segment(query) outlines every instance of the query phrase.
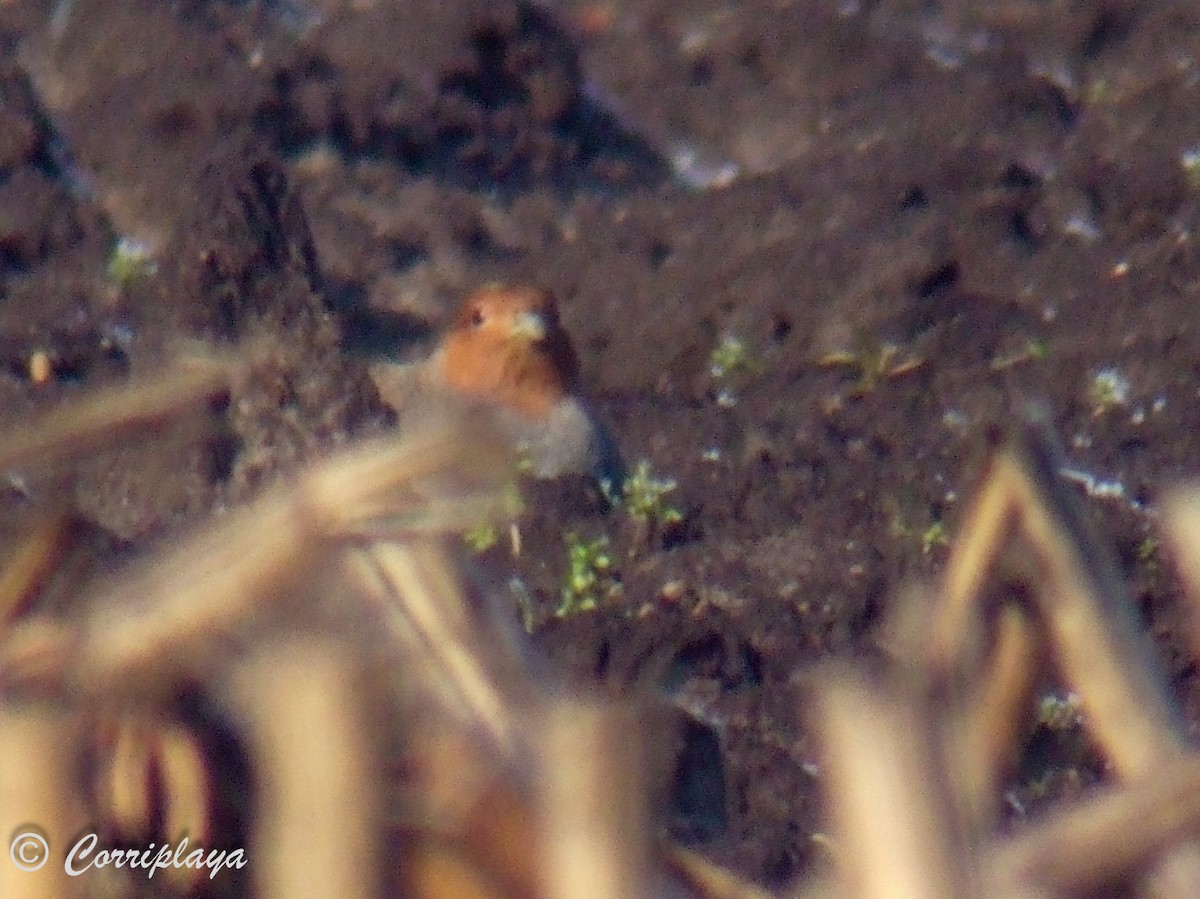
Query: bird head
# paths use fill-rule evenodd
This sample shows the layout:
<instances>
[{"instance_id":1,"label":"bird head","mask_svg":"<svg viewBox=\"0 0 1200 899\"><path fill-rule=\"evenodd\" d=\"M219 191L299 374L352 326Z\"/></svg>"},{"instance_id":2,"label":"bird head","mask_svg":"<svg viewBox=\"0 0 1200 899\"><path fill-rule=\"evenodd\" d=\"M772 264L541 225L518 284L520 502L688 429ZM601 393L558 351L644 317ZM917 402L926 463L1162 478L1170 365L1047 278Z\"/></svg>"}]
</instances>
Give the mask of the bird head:
<instances>
[{"instance_id":1,"label":"bird head","mask_svg":"<svg viewBox=\"0 0 1200 899\"><path fill-rule=\"evenodd\" d=\"M535 420L546 417L558 401L577 390L578 362L568 335L559 320L557 304L551 293L539 288L489 285L468 296L442 342L437 359L440 376L448 387L472 398L501 404Z\"/></svg>"}]
</instances>

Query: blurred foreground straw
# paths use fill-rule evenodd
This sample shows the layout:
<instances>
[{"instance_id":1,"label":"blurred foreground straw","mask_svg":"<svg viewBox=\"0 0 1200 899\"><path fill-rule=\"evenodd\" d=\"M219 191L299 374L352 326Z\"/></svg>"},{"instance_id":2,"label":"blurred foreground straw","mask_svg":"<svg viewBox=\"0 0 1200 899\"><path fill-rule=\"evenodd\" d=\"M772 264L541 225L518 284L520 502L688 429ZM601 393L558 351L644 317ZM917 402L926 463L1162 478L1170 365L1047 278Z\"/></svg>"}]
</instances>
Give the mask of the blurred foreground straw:
<instances>
[{"instance_id":1,"label":"blurred foreground straw","mask_svg":"<svg viewBox=\"0 0 1200 899\"><path fill-rule=\"evenodd\" d=\"M254 861L256 895L269 899L288 899L304 895L364 899L378 895L383 870L379 772L364 701L364 670L347 646L298 639L259 650L233 677L233 704L249 741L252 764L259 774L258 797L253 817L256 824L247 853Z\"/></svg>"},{"instance_id":2,"label":"blurred foreground straw","mask_svg":"<svg viewBox=\"0 0 1200 899\"><path fill-rule=\"evenodd\" d=\"M205 399L226 390L248 364L225 353L194 351L177 359L153 377L144 377L124 385L104 388L65 402L29 422L9 428L0 445L0 472L30 466L47 467L60 463L70 457L80 457L100 447L111 447L117 440L133 436L140 430L179 416Z\"/></svg>"},{"instance_id":3,"label":"blurred foreground straw","mask_svg":"<svg viewBox=\"0 0 1200 899\"><path fill-rule=\"evenodd\" d=\"M656 836L647 800L645 729L635 705L582 697L536 678L504 596L472 579L456 534L514 512L504 489L514 465L479 410L444 410L413 420L402 435L333 452L244 506L208 521L122 571L77 586L78 614L53 616L39 609L38 596L71 544L64 518L36 522L0 574L0 837L10 840L34 825L58 852L87 827L128 841L227 840L216 806L232 799L243 821L252 876L213 883L220 895L359 897L402 895L428 899L763 899L769 893ZM1134 625L1114 567L1085 527L1060 477L1052 444L1036 426L1022 424L994 454L955 545L942 588L914 589L898 607L908 622L885 673L826 665L813 672L807 716L824 752L818 769L830 824L835 869L788 894L856 899L1059 899L1103 893L1125 883L1129 895L1184 899L1200 896L1200 757L1183 729L1146 634ZM1011 771L1034 689L1048 666L1079 696L1085 724L1110 762L1110 782L1095 794L1005 835L999 794ZM232 372L203 364L174 373L168 383L110 391L0 443L3 465L59 460L182 409L228 384ZM25 875L0 858L0 897L139 894L123 871L101 879L64 880L60 863ZM1167 501L1165 523L1182 565L1193 615L1200 606L1200 492ZM228 773L232 759L215 750L197 706L233 732L251 773L243 796ZM177 877L170 888L193 895L202 883Z\"/></svg>"},{"instance_id":4,"label":"blurred foreground straw","mask_svg":"<svg viewBox=\"0 0 1200 899\"><path fill-rule=\"evenodd\" d=\"M0 698L0 894L5 899L62 899L82 895L82 884L65 873L63 862L69 847L78 837L86 820L81 794L69 786L75 782L74 772L82 737L79 717L48 703L18 703Z\"/></svg>"}]
</instances>

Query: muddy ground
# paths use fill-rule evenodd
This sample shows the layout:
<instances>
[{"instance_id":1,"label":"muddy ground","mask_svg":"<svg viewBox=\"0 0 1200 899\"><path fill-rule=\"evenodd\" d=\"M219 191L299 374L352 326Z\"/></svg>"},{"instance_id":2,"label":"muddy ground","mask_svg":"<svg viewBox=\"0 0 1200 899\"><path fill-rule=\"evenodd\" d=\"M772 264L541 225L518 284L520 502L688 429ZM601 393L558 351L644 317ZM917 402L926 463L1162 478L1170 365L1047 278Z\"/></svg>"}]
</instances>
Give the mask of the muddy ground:
<instances>
[{"instance_id":1,"label":"muddy ground","mask_svg":"<svg viewBox=\"0 0 1200 899\"><path fill-rule=\"evenodd\" d=\"M136 551L255 491L331 445L392 426L365 369L371 357L420 355L466 290L487 280L537 281L557 292L592 395L627 457L674 481L682 523L648 534L574 484L536 485L524 523L521 559L495 548L482 557L525 614L537 642L563 672L617 692L653 688L672 698L682 724L663 825L713 858L765 884L781 885L809 869L819 820L813 747L802 726L802 671L825 655L868 656L898 587L937 574L980 469L990 428L1030 400L1043 404L1073 468L1111 489L1077 494L1121 566L1193 727L1200 718L1197 670L1178 636L1178 585L1148 539L1160 490L1196 473L1200 402L1200 11L1191 0L1006 0L984 4L906 0L597 0L457 2L0 0L0 411L6 424L94 385L153 370L181 334L223 343L266 334L281 339L276 363L212 415L221 436L184 427L120 447L69 472L8 472L3 503L10 530L43 507L71 504L112 552ZM563 532L610 537L616 592L592 612L555 618L568 558ZM1077 744L1031 733L1031 750L1010 794L1013 817L1103 774L1097 763L1056 779L1056 763L1076 761ZM713 349L743 345L746 365L715 375ZM50 383L33 383L28 360L42 350L53 364ZM866 363L866 373L820 362L842 350Z\"/></svg>"}]
</instances>

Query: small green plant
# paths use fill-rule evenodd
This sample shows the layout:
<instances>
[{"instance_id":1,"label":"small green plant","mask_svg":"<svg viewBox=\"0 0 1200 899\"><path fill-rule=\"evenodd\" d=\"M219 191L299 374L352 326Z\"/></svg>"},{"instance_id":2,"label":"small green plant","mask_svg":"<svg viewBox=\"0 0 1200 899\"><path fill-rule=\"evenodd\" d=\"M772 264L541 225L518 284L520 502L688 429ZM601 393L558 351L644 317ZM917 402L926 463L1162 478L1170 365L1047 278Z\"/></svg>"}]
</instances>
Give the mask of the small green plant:
<instances>
[{"instance_id":1,"label":"small green plant","mask_svg":"<svg viewBox=\"0 0 1200 899\"><path fill-rule=\"evenodd\" d=\"M918 521L917 515L906 514L898 498L891 496L884 496L882 500L883 509L887 517L888 531L893 537L910 544L919 543L922 554L928 556L936 549L947 547L951 545L950 529L942 518L933 517L929 524L922 529ZM927 516L921 515L920 520Z\"/></svg>"},{"instance_id":2,"label":"small green plant","mask_svg":"<svg viewBox=\"0 0 1200 899\"><path fill-rule=\"evenodd\" d=\"M1180 161L1187 183L1192 190L1200 189L1200 150L1194 149L1190 149L1181 154Z\"/></svg>"},{"instance_id":3,"label":"small green plant","mask_svg":"<svg viewBox=\"0 0 1200 899\"><path fill-rule=\"evenodd\" d=\"M515 520L522 514L523 502L519 486L515 483L511 482L505 485L498 498L498 506L492 510L493 517L485 518L463 532L462 536L465 543L476 553L482 553L493 547L498 541L502 532L502 522L509 522L513 554L518 556L520 544L520 534Z\"/></svg>"},{"instance_id":4,"label":"small green plant","mask_svg":"<svg viewBox=\"0 0 1200 899\"><path fill-rule=\"evenodd\" d=\"M1106 367L1095 372L1089 384L1087 394L1092 407L1093 417L1099 417L1115 408L1125 406L1128 402L1130 390L1129 381L1114 367Z\"/></svg>"},{"instance_id":5,"label":"small green plant","mask_svg":"<svg viewBox=\"0 0 1200 899\"><path fill-rule=\"evenodd\" d=\"M649 533L678 524L683 520L682 511L666 503L666 496L678 487L675 479L655 477L652 473L650 461L642 459L625 481L622 496L622 503L630 517Z\"/></svg>"},{"instance_id":6,"label":"small green plant","mask_svg":"<svg viewBox=\"0 0 1200 899\"><path fill-rule=\"evenodd\" d=\"M1046 694L1039 700L1036 716L1038 723L1053 731L1067 731L1082 724L1082 706L1079 696L1072 692L1061 694L1052 692Z\"/></svg>"},{"instance_id":7,"label":"small green plant","mask_svg":"<svg viewBox=\"0 0 1200 899\"><path fill-rule=\"evenodd\" d=\"M493 522L486 521L473 526L463 534L463 539L474 552L481 553L486 551L496 544L499 538L499 531Z\"/></svg>"},{"instance_id":8,"label":"small green plant","mask_svg":"<svg viewBox=\"0 0 1200 899\"><path fill-rule=\"evenodd\" d=\"M760 373L762 368L761 364L743 339L735 334L726 333L712 350L709 361L709 372L717 386L717 404L727 408L736 405L737 399L735 388L739 382L748 376Z\"/></svg>"},{"instance_id":9,"label":"small green plant","mask_svg":"<svg viewBox=\"0 0 1200 899\"><path fill-rule=\"evenodd\" d=\"M118 288L124 289L136 282L154 274L157 269L157 264L151 256L148 248L139 242L120 237L116 242L110 254L106 270L108 278L116 284Z\"/></svg>"},{"instance_id":10,"label":"small green plant","mask_svg":"<svg viewBox=\"0 0 1200 899\"><path fill-rule=\"evenodd\" d=\"M564 538L568 548L568 569L562 592L561 603L554 613L556 617L565 617L578 613L594 610L602 600L620 591L620 585L614 575L607 536L603 535L589 541L569 532Z\"/></svg>"},{"instance_id":11,"label":"small green plant","mask_svg":"<svg viewBox=\"0 0 1200 899\"><path fill-rule=\"evenodd\" d=\"M760 365L742 338L733 334L725 334L710 355L710 375L718 381L743 373L757 373L760 369Z\"/></svg>"},{"instance_id":12,"label":"small green plant","mask_svg":"<svg viewBox=\"0 0 1200 899\"><path fill-rule=\"evenodd\" d=\"M1108 104L1113 99L1113 84L1107 79L1102 77L1091 81L1085 88L1086 106L1100 106Z\"/></svg>"},{"instance_id":13,"label":"small green plant","mask_svg":"<svg viewBox=\"0 0 1200 899\"><path fill-rule=\"evenodd\" d=\"M857 329L853 348L827 354L818 361L821 366L847 368L857 374L857 379L850 391L851 396L861 397L873 392L883 381L897 378L913 372L925 364L926 358L919 354L905 351L902 347L879 338L864 329Z\"/></svg>"},{"instance_id":14,"label":"small green plant","mask_svg":"<svg viewBox=\"0 0 1200 899\"><path fill-rule=\"evenodd\" d=\"M1157 572L1159 567L1158 557L1160 548L1160 544L1157 538L1152 535L1147 535L1139 544L1136 550L1137 560L1145 566L1148 572L1152 574Z\"/></svg>"},{"instance_id":15,"label":"small green plant","mask_svg":"<svg viewBox=\"0 0 1200 899\"><path fill-rule=\"evenodd\" d=\"M928 555L936 548L950 546L949 530L944 521L939 519L932 522L921 534L921 545L923 554Z\"/></svg>"},{"instance_id":16,"label":"small green plant","mask_svg":"<svg viewBox=\"0 0 1200 899\"><path fill-rule=\"evenodd\" d=\"M997 355L991 360L990 367L992 371L1001 371L1027 362L1044 360L1050 356L1049 344L1044 341L1029 339L1022 347L1011 353Z\"/></svg>"}]
</instances>

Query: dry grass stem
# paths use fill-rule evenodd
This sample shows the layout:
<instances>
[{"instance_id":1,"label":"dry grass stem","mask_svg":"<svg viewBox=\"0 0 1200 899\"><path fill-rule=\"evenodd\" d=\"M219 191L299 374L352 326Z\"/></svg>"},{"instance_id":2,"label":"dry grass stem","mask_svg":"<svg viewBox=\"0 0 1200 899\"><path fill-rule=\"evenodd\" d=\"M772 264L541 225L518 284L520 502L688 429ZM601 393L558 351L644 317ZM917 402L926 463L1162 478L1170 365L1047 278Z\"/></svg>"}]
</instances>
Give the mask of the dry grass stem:
<instances>
[{"instance_id":1,"label":"dry grass stem","mask_svg":"<svg viewBox=\"0 0 1200 899\"><path fill-rule=\"evenodd\" d=\"M1190 486L1177 489L1168 494L1162 504L1162 516L1165 535L1188 596L1192 600L1189 610L1188 630L1191 651L1200 658L1200 487Z\"/></svg>"},{"instance_id":2,"label":"dry grass stem","mask_svg":"<svg viewBox=\"0 0 1200 899\"><path fill-rule=\"evenodd\" d=\"M628 707L592 705L578 700L551 702L538 728L541 766L538 838L543 878L541 895L547 899L625 899L649 895L648 863L649 835L643 768L645 753L640 740L637 713Z\"/></svg>"},{"instance_id":3,"label":"dry grass stem","mask_svg":"<svg viewBox=\"0 0 1200 899\"><path fill-rule=\"evenodd\" d=\"M998 896L1033 886L1055 896L1086 894L1110 886L1150 866L1163 851L1200 832L1200 758L1193 758L1171 763L1145 782L1121 788L1112 788L1078 806L1061 811L996 847L990 860L990 877Z\"/></svg>"},{"instance_id":4,"label":"dry grass stem","mask_svg":"<svg viewBox=\"0 0 1200 899\"><path fill-rule=\"evenodd\" d=\"M365 530L384 525L395 537L451 531L502 511L496 479L502 469L476 466L471 479L457 479L454 494L447 489L460 465L496 456L487 441L471 440L472 453L466 457L457 449L467 442L452 422L402 441L382 441L338 453L299 476L295 485L278 485L256 502L219 518L119 579L99 585L87 604L93 611L85 630L77 672L84 689L109 689L114 682L134 683L153 670L195 675L211 664L210 655L223 649L223 639L265 605L289 596L317 572L334 564L345 540ZM169 688L169 679L155 679Z\"/></svg>"},{"instance_id":5,"label":"dry grass stem","mask_svg":"<svg viewBox=\"0 0 1200 899\"><path fill-rule=\"evenodd\" d=\"M1033 626L1024 610L1008 605L998 612L995 626L996 634L990 657L972 696L967 698L962 714L954 717L950 739L959 741L953 745L953 756L958 762L956 769L962 780L958 789L963 799L963 814L978 830L993 822L1003 777L1011 770L1016 760L1018 741L1023 725L1023 713L1028 709L1043 655L1037 643Z\"/></svg>"},{"instance_id":6,"label":"dry grass stem","mask_svg":"<svg viewBox=\"0 0 1200 899\"><path fill-rule=\"evenodd\" d=\"M1004 477L1011 487L1027 544L1040 565L1040 579L1033 586L1056 659L1064 677L1080 695L1089 725L1121 776L1134 781L1151 773L1157 766L1183 752L1186 742L1163 676L1153 660L1153 648L1134 624L1132 606L1110 561L1075 514L1074 505L1057 474L1057 461L1040 441L1026 440L1024 455L1025 475L1016 458L1009 457Z\"/></svg>"},{"instance_id":7,"label":"dry grass stem","mask_svg":"<svg viewBox=\"0 0 1200 899\"><path fill-rule=\"evenodd\" d=\"M444 546L434 541L416 540L405 544L379 543L350 552L346 561L352 581L358 581L364 594L374 598L380 613L409 658L421 660L413 675L432 694L440 696L443 712L459 721L459 726L487 733L498 757L512 759L520 752L519 715L532 701L531 686L523 673L520 660L505 650L510 645L488 630L478 610L472 608L456 573L457 565Z\"/></svg>"},{"instance_id":8,"label":"dry grass stem","mask_svg":"<svg viewBox=\"0 0 1200 899\"><path fill-rule=\"evenodd\" d=\"M108 811L109 820L118 832L125 834L141 834L149 831L154 814L154 793L145 789L153 767L154 733L146 723L129 716L119 720L98 780L101 803ZM203 837L203 832L196 835L198 841Z\"/></svg>"},{"instance_id":9,"label":"dry grass stem","mask_svg":"<svg viewBox=\"0 0 1200 899\"><path fill-rule=\"evenodd\" d=\"M846 673L824 677L815 690L814 721L823 746L827 806L838 847L837 856L845 895L861 899L962 899L976 894L957 826L955 805L943 779L940 752L925 714L904 696Z\"/></svg>"},{"instance_id":10,"label":"dry grass stem","mask_svg":"<svg viewBox=\"0 0 1200 899\"><path fill-rule=\"evenodd\" d=\"M661 848L663 859L676 875L693 891L704 899L771 899L775 894L735 876L694 851L665 842ZM811 889L795 895L795 899L828 899L830 890Z\"/></svg>"},{"instance_id":11,"label":"dry grass stem","mask_svg":"<svg viewBox=\"0 0 1200 899\"><path fill-rule=\"evenodd\" d=\"M943 607L934 624L929 663L944 685L956 683L979 668L979 637L988 620L982 605L983 585L996 571L1002 554L1015 540L1052 660L1080 697L1088 726L1112 761L1118 776L1131 783L1141 782L1158 767L1183 755L1186 742L1146 638L1136 630L1112 565L1084 527L1057 473L1057 456L1039 428L1030 427L995 455L948 567ZM1151 891L1162 896L1200 895L1200 850L1190 844L1177 849L1159 864ZM1009 697L1006 703L1013 710L1023 668L1028 678L1032 660L1023 665L1003 666L992 673L998 695ZM975 766L999 763L969 751L955 754ZM987 785L968 769L967 788ZM1004 686L1002 681L1015 677L1014 685ZM976 795L967 804L980 802Z\"/></svg>"},{"instance_id":12,"label":"dry grass stem","mask_svg":"<svg viewBox=\"0 0 1200 899\"><path fill-rule=\"evenodd\" d=\"M61 697L70 691L71 667L76 658L79 637L78 628L40 617L32 617L21 621L9 630L0 641L0 691L10 691L16 695L39 695Z\"/></svg>"},{"instance_id":13,"label":"dry grass stem","mask_svg":"<svg viewBox=\"0 0 1200 899\"><path fill-rule=\"evenodd\" d=\"M68 850L83 829L86 819L78 791L64 788L74 782L75 763L83 737L78 718L63 709L46 704L10 705L0 699L0 874L0 895L7 899L69 899L82 895L83 883L67 875L63 867ZM33 831L48 843L49 857L42 869L27 872L17 868L10 853L31 862L40 857L40 850L26 839L14 846L19 835Z\"/></svg>"},{"instance_id":14,"label":"dry grass stem","mask_svg":"<svg viewBox=\"0 0 1200 899\"><path fill-rule=\"evenodd\" d=\"M537 780L534 759L498 759L494 745L474 728L457 726L440 727L437 723L412 729L411 750L419 762L420 777L411 779L414 792L408 805L418 818L402 828L401 850L396 865L403 894L425 899L463 899L467 897L531 897L539 895L539 865L537 823L533 784ZM526 728L535 724L525 719Z\"/></svg>"},{"instance_id":15,"label":"dry grass stem","mask_svg":"<svg viewBox=\"0 0 1200 899\"><path fill-rule=\"evenodd\" d=\"M112 445L124 435L171 419L226 389L242 368L234 359L214 353L179 358L168 365L167 370L123 385L101 389L62 403L32 422L10 429L0 444L0 471L34 466L45 467Z\"/></svg>"},{"instance_id":16,"label":"dry grass stem","mask_svg":"<svg viewBox=\"0 0 1200 899\"><path fill-rule=\"evenodd\" d=\"M40 522L9 557L0 571L0 638L9 623L22 615L52 574L70 543L70 524L66 516L53 516Z\"/></svg>"},{"instance_id":17,"label":"dry grass stem","mask_svg":"<svg viewBox=\"0 0 1200 899\"><path fill-rule=\"evenodd\" d=\"M264 648L237 673L231 690L237 718L244 725L257 777L256 825L247 854L253 859L256 894L263 897L327 896L348 899L377 897L382 866L381 816L378 804L378 775L363 697L364 673L347 647L313 640L300 640Z\"/></svg>"}]
</instances>

